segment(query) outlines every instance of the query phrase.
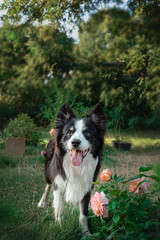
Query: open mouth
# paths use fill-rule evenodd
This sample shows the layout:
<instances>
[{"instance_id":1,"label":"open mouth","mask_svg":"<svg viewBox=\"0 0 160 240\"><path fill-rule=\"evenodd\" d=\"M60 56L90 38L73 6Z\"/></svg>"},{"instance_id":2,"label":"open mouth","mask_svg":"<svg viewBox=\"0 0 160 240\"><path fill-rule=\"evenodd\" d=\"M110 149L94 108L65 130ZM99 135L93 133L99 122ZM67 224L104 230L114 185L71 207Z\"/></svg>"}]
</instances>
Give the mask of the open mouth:
<instances>
[{"instance_id":1,"label":"open mouth","mask_svg":"<svg viewBox=\"0 0 160 240\"><path fill-rule=\"evenodd\" d=\"M71 151L70 149L71 161L73 166L80 166L83 160L83 159L87 154L89 150L90 149L83 150L85 151L75 150L77 149L72 149Z\"/></svg>"}]
</instances>

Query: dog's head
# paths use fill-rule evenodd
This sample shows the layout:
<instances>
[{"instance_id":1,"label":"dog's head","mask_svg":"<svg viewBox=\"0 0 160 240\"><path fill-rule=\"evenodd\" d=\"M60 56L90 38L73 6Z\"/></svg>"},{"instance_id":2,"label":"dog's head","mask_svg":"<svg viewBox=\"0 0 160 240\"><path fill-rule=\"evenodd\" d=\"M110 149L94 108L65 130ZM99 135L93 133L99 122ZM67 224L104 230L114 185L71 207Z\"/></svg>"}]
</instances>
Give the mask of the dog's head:
<instances>
[{"instance_id":1,"label":"dog's head","mask_svg":"<svg viewBox=\"0 0 160 240\"><path fill-rule=\"evenodd\" d=\"M101 150L103 146L103 141L106 128L106 118L101 105L97 104L93 109L87 116L86 118L80 119L76 119L75 115L68 105L68 104L64 103L61 107L56 120L56 124L57 136L60 142L59 146L69 153L71 157L71 161L73 166L80 166L84 159L90 151L95 157L100 154L101 154Z\"/></svg>"}]
</instances>

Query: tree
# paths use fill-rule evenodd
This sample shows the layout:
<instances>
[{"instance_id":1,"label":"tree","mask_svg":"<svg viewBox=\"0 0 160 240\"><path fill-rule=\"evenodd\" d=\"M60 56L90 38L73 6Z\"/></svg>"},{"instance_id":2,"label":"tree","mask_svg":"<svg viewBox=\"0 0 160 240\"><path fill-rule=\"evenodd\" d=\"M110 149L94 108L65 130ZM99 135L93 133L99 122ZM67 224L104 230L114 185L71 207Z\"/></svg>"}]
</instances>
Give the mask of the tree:
<instances>
[{"instance_id":1,"label":"tree","mask_svg":"<svg viewBox=\"0 0 160 240\"><path fill-rule=\"evenodd\" d=\"M16 26L6 24L0 28L0 43L1 41L0 49L1 53L0 60L0 66L1 70L0 74L1 80L1 93L0 102L2 114L5 117L11 116L19 112L24 112L28 113L32 116L35 115L39 108L39 104L44 101L46 91L48 96L55 91L56 86L63 87L63 79L62 77L65 72L69 71L67 64L73 61L72 58L72 54L73 40L65 35L65 33L61 32L52 25L48 26L41 26L37 27L32 25L22 29Z\"/></svg>"},{"instance_id":2,"label":"tree","mask_svg":"<svg viewBox=\"0 0 160 240\"><path fill-rule=\"evenodd\" d=\"M129 11L125 11L122 9L113 8L113 9L102 10L93 15L88 21L88 22L82 25L80 29L80 33L79 50L80 54L83 59L92 58L100 59L99 61L105 60L106 61L121 61L125 59L128 53L128 49L136 44L135 34L138 29L137 22L131 15Z\"/></svg>"},{"instance_id":3,"label":"tree","mask_svg":"<svg viewBox=\"0 0 160 240\"><path fill-rule=\"evenodd\" d=\"M113 127L115 119L120 120L123 126L134 126L141 125L143 118L143 127L145 124L149 126L152 116L156 114L158 119L160 114L158 109L160 93L158 80L158 62L160 59L157 49L157 41L154 41L155 34L151 41L147 36L151 30L145 24L144 19L132 16L130 12L122 9L112 8L114 9L103 10L99 11L90 18L87 23L83 24L80 29L80 40L77 49L77 61L83 61L91 66L90 71L89 69L74 71L71 77L66 84L66 87L75 91L77 90L90 101L101 101L106 107L110 121L109 124ZM121 68L117 63L117 67L111 66L104 66L104 63L109 62L124 62L126 63L126 68ZM126 80L123 76L123 73L130 74L130 78ZM157 70L151 72L152 68Z\"/></svg>"},{"instance_id":4,"label":"tree","mask_svg":"<svg viewBox=\"0 0 160 240\"><path fill-rule=\"evenodd\" d=\"M111 1L109 0L73 0L69 1L59 0L37 0L39 1L31 0L9 0L0 5L2 10L6 9L7 13L5 17L3 18L8 18L14 21L20 21L25 16L26 22L34 21L39 20L37 21L42 22L44 20L48 20L55 23L60 24L61 20L62 21L66 22L67 18L72 21L79 21L83 15L87 12L95 11L101 4L106 4ZM119 0L114 0L114 2L120 3L123 1Z\"/></svg>"},{"instance_id":5,"label":"tree","mask_svg":"<svg viewBox=\"0 0 160 240\"><path fill-rule=\"evenodd\" d=\"M123 125L128 126L140 125L143 121L143 126L155 122L146 119L152 119L153 114L155 119L159 119L159 68L158 63L160 59L159 51L160 27L160 5L158 0L131 1L127 1L128 10L118 9L117 8L105 10L97 11L102 3L106 4L110 2L121 3L125 1L117 0L110 0L106 1L98 0L67 1L37 0L8 0L1 4L1 9L6 9L7 13L4 17L12 24L22 19L24 23L15 27L11 26L11 31L3 34L4 28L0 30L2 34L0 37L2 39L1 50L5 59L0 59L0 63L3 70L0 73L3 80L3 91L0 98L6 99L10 90L11 101L16 100L16 104L17 109L23 108L33 111L35 111L38 102L43 102L44 91L45 89L49 92L56 86L69 89L93 103L100 101L105 105L110 119L110 124L114 125L114 119L122 120ZM80 40L77 45L73 45L73 41L66 37L63 27L67 21L72 21L79 25ZM83 15L87 12L91 13L91 10L93 14L86 24L83 21ZM44 20L48 20L53 23L46 27L41 24ZM39 21L39 27L35 27L29 23ZM124 79L123 73L130 74L130 79ZM122 68L119 62L125 62L126 68ZM109 62L118 62L118 65L105 64ZM27 104L26 99L30 99L33 104L31 108L31 103ZM17 53L15 49L19 52L18 59L16 59ZM6 42L4 42L3 36L5 36Z\"/></svg>"},{"instance_id":6,"label":"tree","mask_svg":"<svg viewBox=\"0 0 160 240\"><path fill-rule=\"evenodd\" d=\"M25 29L23 29L23 31L19 29L15 29L15 27L10 25L9 23L5 22L4 26L0 28L0 53L1 51L0 60L0 80L1 78L0 85L0 102L1 116L5 117L6 116L10 115L11 116L15 114L16 110L13 106L13 102L15 101L15 95L17 95L17 89L18 87L16 82L15 84L15 79L19 76L18 72L21 67L22 69L25 63L25 59L24 56L27 55L28 51L25 45L25 44L28 40L27 36L23 33L25 33Z\"/></svg>"},{"instance_id":7,"label":"tree","mask_svg":"<svg viewBox=\"0 0 160 240\"><path fill-rule=\"evenodd\" d=\"M90 13L91 12L95 12L103 3L103 6L107 6L108 3L127 4L128 8L135 14L142 15L153 15L154 10L159 6L159 0L145 0L141 1L137 0L128 0L127 2L122 0L73 0L69 1L65 0L24 0L5 0L0 6L2 10L7 10L7 14L2 18L4 19L8 18L14 21L19 21L25 17L25 22L36 21L42 22L44 20L48 20L55 23L60 24L64 21L65 22L68 20L76 22L80 21L86 12Z\"/></svg>"}]
</instances>

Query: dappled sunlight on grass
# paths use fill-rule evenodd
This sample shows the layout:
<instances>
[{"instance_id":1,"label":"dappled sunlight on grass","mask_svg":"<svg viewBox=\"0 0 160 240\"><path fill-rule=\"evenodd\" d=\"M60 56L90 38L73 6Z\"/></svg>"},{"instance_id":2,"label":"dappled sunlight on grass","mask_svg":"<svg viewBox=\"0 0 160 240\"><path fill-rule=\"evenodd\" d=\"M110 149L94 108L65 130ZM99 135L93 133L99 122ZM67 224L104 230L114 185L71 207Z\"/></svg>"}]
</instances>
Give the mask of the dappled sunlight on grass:
<instances>
[{"instance_id":1,"label":"dappled sunlight on grass","mask_svg":"<svg viewBox=\"0 0 160 240\"><path fill-rule=\"evenodd\" d=\"M128 142L132 144L132 150L139 151L140 149L143 150L160 150L160 131L139 131L135 131L129 132L125 131L121 131L120 133L120 137L121 141L126 142ZM105 140L105 144L111 146L113 140L116 140L116 134L113 132L109 131L106 136Z\"/></svg>"}]
</instances>

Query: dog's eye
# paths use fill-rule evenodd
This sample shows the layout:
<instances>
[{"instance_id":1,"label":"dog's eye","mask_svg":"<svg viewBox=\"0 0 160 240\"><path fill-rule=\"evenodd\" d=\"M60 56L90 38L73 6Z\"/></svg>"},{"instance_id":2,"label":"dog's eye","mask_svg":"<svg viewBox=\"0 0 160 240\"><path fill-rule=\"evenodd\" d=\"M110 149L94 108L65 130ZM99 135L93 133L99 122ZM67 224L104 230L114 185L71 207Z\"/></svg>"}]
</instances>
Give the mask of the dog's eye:
<instances>
[{"instance_id":1,"label":"dog's eye","mask_svg":"<svg viewBox=\"0 0 160 240\"><path fill-rule=\"evenodd\" d=\"M87 130L83 132L84 135L89 136L90 135L89 130L88 132Z\"/></svg>"},{"instance_id":2,"label":"dog's eye","mask_svg":"<svg viewBox=\"0 0 160 240\"><path fill-rule=\"evenodd\" d=\"M70 135L74 134L73 133L73 131L72 130L68 130L67 134Z\"/></svg>"}]
</instances>

